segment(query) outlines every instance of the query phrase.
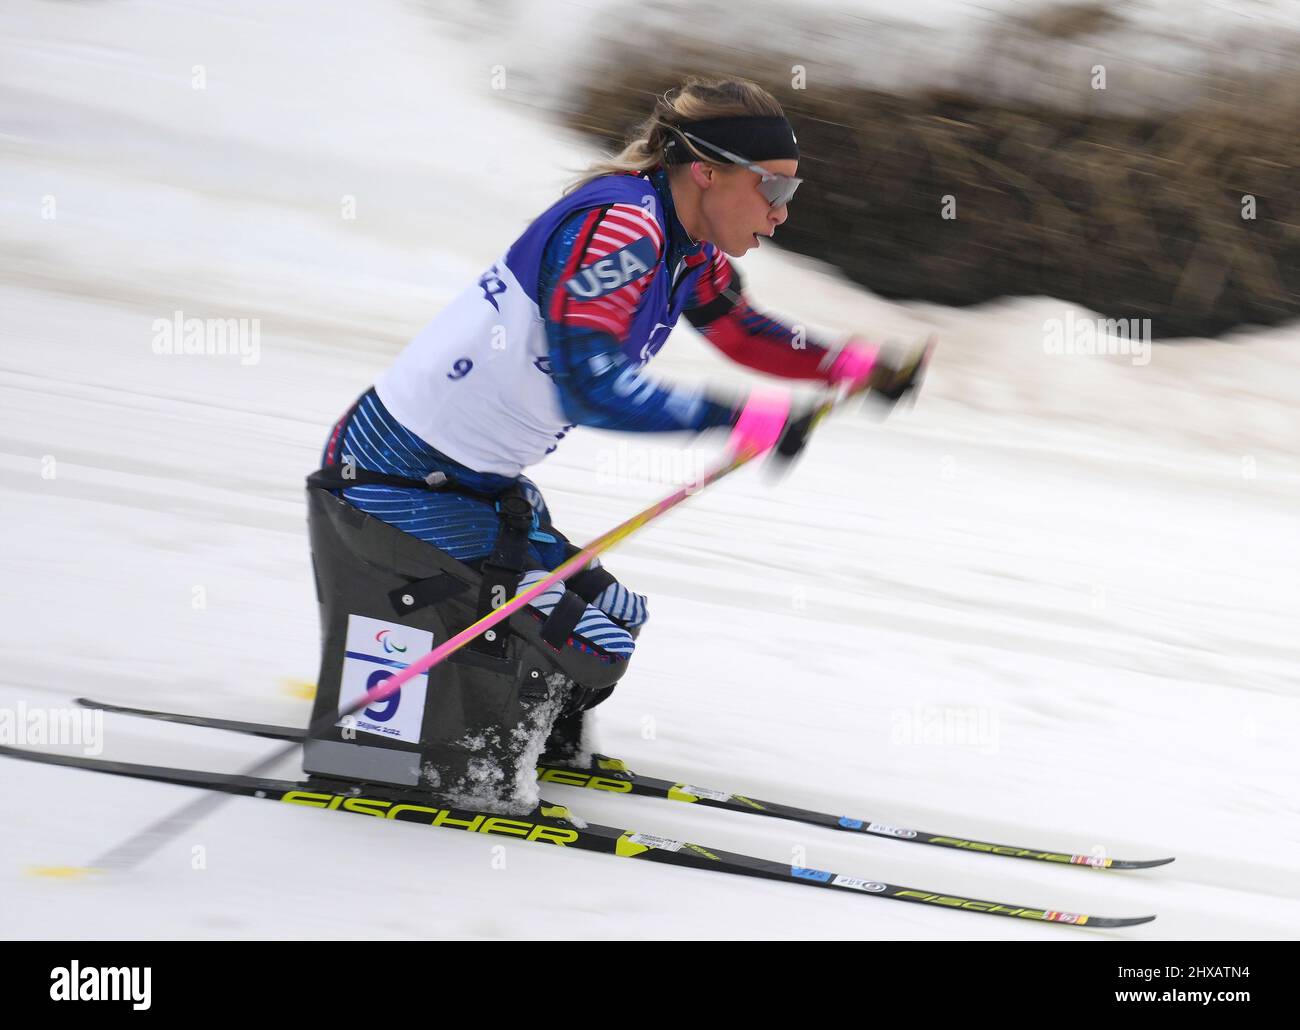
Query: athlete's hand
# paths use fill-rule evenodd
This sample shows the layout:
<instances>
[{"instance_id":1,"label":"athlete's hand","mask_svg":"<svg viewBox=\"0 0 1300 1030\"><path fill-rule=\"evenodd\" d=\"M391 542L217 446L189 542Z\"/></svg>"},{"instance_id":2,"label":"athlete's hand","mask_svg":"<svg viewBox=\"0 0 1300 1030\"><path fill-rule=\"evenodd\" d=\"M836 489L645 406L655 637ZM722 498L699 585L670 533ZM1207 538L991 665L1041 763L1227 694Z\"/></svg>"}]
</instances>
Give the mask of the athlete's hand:
<instances>
[{"instance_id":1,"label":"athlete's hand","mask_svg":"<svg viewBox=\"0 0 1300 1030\"><path fill-rule=\"evenodd\" d=\"M791 400L788 391L754 390L741 407L728 442L728 450L735 458L747 453L760 455L772 449L781 438L790 416Z\"/></svg>"},{"instance_id":2,"label":"athlete's hand","mask_svg":"<svg viewBox=\"0 0 1300 1030\"><path fill-rule=\"evenodd\" d=\"M879 347L859 340L852 340L842 349L832 370L839 366L839 382L848 381L854 389L866 388L866 395L886 404L889 411L902 398L919 387L937 339L932 335L917 352L896 363L880 358ZM806 444L813 425L817 405L805 402L787 416L775 453L779 459L775 464L788 467Z\"/></svg>"},{"instance_id":3,"label":"athlete's hand","mask_svg":"<svg viewBox=\"0 0 1300 1030\"><path fill-rule=\"evenodd\" d=\"M887 403L890 409L902 398L919 387L937 340L932 335L919 350L893 364L883 359L877 360L867 376L869 395Z\"/></svg>"},{"instance_id":4,"label":"athlete's hand","mask_svg":"<svg viewBox=\"0 0 1300 1030\"><path fill-rule=\"evenodd\" d=\"M816 406L807 402L794 403L788 393L759 390L753 392L741 407L727 446L733 457L748 451L760 455L770 451L782 460L775 463L783 469L802 450L811 431Z\"/></svg>"},{"instance_id":5,"label":"athlete's hand","mask_svg":"<svg viewBox=\"0 0 1300 1030\"><path fill-rule=\"evenodd\" d=\"M818 406L807 401L794 405L786 391L755 390L739 409L727 447L734 458L746 452L760 455L773 450L783 461L776 464L787 466L803 449L813 426ZM935 344L935 337L930 337L918 351L900 361L892 362L880 357L878 348L863 341L850 341L841 351L832 367L832 375L858 389L865 387L867 394L887 403L890 409L903 397L918 387Z\"/></svg>"},{"instance_id":6,"label":"athlete's hand","mask_svg":"<svg viewBox=\"0 0 1300 1030\"><path fill-rule=\"evenodd\" d=\"M832 385L847 384L851 392L855 392L869 378L878 364L880 347L860 337L850 337L844 343L827 373L827 381Z\"/></svg>"}]
</instances>

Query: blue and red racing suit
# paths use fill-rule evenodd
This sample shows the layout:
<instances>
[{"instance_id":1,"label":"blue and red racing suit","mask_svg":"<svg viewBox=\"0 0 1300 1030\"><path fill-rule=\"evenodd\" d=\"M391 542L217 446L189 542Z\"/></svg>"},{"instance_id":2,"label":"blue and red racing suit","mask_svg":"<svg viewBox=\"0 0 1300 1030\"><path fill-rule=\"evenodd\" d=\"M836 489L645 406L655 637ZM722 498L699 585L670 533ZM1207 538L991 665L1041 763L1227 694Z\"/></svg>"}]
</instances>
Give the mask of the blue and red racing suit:
<instances>
[{"instance_id":1,"label":"blue and red racing suit","mask_svg":"<svg viewBox=\"0 0 1300 1030\"><path fill-rule=\"evenodd\" d=\"M322 456L327 466L350 460L358 467L416 479L440 469L455 483L493 493L518 480L535 510L530 552L538 569L551 569L564 560L567 540L554 529L540 491L521 471L545 457L575 425L638 432L697 431L734 423L738 411L696 389L657 383L642 373L682 315L725 355L751 368L791 379L824 380L836 349L754 310L744 295L739 272L712 243L693 243L677 217L665 169L602 176L567 194L534 220L509 249L426 326L334 427ZM342 491L347 502L465 561L479 561L491 551L500 523L490 504L463 494L381 485L359 485ZM646 618L645 599L616 583L590 606L574 632L613 656L628 657L634 644L625 627L639 626ZM559 592L533 602L544 613L558 601Z\"/></svg>"}]
</instances>

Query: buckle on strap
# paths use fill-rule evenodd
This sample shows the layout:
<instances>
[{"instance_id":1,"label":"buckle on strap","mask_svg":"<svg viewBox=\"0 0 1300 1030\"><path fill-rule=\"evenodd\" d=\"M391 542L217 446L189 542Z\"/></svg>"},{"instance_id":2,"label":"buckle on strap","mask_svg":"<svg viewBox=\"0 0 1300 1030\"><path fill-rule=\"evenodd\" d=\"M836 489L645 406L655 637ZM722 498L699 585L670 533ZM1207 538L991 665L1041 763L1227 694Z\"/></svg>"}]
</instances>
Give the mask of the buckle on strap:
<instances>
[{"instance_id":1,"label":"buckle on strap","mask_svg":"<svg viewBox=\"0 0 1300 1030\"><path fill-rule=\"evenodd\" d=\"M496 501L495 508L501 518L505 521L511 522L513 528L521 529L530 528L536 525L536 515L531 505L518 489L508 488L506 492Z\"/></svg>"},{"instance_id":2,"label":"buckle on strap","mask_svg":"<svg viewBox=\"0 0 1300 1030\"><path fill-rule=\"evenodd\" d=\"M558 542L556 537L541 530L539 516L522 492L511 487L506 494L496 501L495 506L499 516L505 521L510 521L512 528L527 529L527 539L549 543Z\"/></svg>"}]
</instances>

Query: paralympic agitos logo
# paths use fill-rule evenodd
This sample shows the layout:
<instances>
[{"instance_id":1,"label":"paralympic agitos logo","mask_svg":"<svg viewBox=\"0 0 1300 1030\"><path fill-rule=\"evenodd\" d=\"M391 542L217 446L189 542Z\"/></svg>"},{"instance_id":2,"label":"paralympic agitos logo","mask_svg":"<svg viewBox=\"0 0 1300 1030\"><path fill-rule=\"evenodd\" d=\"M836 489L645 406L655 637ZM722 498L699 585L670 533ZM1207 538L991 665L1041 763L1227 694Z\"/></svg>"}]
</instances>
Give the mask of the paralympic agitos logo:
<instances>
[{"instance_id":1,"label":"paralympic agitos logo","mask_svg":"<svg viewBox=\"0 0 1300 1030\"><path fill-rule=\"evenodd\" d=\"M390 630L385 629L378 632L374 639L381 644L385 653L403 653L407 651L407 647L389 639Z\"/></svg>"}]
</instances>

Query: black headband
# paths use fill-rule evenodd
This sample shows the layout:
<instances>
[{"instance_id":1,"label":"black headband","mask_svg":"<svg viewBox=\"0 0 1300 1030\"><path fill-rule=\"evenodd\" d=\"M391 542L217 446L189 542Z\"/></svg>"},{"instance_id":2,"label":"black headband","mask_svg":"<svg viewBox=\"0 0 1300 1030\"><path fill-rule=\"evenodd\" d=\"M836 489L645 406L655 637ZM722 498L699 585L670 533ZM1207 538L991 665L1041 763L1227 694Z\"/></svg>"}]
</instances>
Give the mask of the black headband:
<instances>
[{"instance_id":1,"label":"black headband","mask_svg":"<svg viewBox=\"0 0 1300 1030\"><path fill-rule=\"evenodd\" d=\"M782 116L731 116L684 122L669 127L681 129L706 141L754 162L785 159L798 159L799 155L795 134L788 120ZM698 160L675 135L665 146L665 162L670 165L687 163ZM725 165L733 162L704 148L703 152L712 160ZM698 143L687 141L698 148Z\"/></svg>"}]
</instances>

